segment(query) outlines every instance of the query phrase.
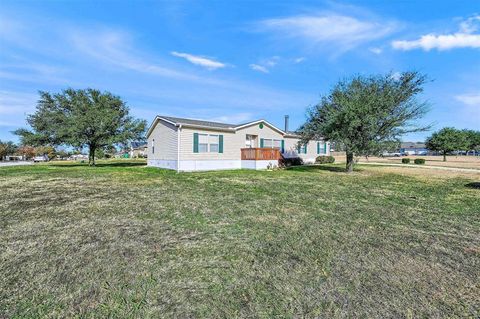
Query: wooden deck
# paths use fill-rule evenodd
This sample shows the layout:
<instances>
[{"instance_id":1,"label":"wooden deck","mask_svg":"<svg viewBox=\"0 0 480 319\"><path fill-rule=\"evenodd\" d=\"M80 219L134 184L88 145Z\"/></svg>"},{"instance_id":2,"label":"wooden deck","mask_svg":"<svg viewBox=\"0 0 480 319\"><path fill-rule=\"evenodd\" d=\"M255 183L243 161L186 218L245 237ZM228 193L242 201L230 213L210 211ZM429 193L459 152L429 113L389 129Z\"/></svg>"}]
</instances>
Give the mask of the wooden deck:
<instances>
[{"instance_id":1,"label":"wooden deck","mask_svg":"<svg viewBox=\"0 0 480 319\"><path fill-rule=\"evenodd\" d=\"M281 154L279 149L277 148L242 148L241 151L241 160L278 160L281 158Z\"/></svg>"}]
</instances>

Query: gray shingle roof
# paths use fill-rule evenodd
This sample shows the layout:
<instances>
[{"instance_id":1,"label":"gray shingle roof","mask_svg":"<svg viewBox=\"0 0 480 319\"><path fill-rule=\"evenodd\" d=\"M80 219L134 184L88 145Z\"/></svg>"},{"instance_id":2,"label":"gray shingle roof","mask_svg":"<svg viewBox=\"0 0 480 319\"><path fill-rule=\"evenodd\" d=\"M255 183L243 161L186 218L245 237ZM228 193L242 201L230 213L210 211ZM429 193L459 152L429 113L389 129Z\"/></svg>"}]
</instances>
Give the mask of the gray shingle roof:
<instances>
[{"instance_id":1,"label":"gray shingle roof","mask_svg":"<svg viewBox=\"0 0 480 319\"><path fill-rule=\"evenodd\" d=\"M160 116L158 117L163 118L168 121L178 124L196 125L201 126L215 128L223 128L221 129L233 128L237 126L238 125L210 121L182 118L167 116Z\"/></svg>"}]
</instances>

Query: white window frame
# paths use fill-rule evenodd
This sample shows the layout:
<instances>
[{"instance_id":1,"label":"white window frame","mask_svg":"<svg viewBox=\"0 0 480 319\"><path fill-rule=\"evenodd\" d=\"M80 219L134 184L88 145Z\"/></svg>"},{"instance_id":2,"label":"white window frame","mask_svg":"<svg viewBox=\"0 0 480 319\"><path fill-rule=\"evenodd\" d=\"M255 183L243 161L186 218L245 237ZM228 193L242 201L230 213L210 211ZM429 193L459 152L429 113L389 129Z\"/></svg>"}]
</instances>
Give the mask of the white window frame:
<instances>
[{"instance_id":1,"label":"white window frame","mask_svg":"<svg viewBox=\"0 0 480 319\"><path fill-rule=\"evenodd\" d=\"M216 134L208 134L198 133L198 153L219 153L220 143L220 135ZM203 137L207 138L206 139L206 143L201 143L201 138ZM215 149L215 144L216 146L216 150L211 150L213 145ZM202 149L201 145L204 145L206 149ZM216 139L215 141L212 139ZM212 142L217 142L215 143Z\"/></svg>"},{"instance_id":2,"label":"white window frame","mask_svg":"<svg viewBox=\"0 0 480 319\"><path fill-rule=\"evenodd\" d=\"M220 139L218 134L209 134L208 137L208 148L209 152L214 153L218 153L219 151L220 143ZM216 144L216 150L212 150L212 145L215 146ZM213 143L213 139L216 139L215 143Z\"/></svg>"},{"instance_id":3,"label":"white window frame","mask_svg":"<svg viewBox=\"0 0 480 319\"><path fill-rule=\"evenodd\" d=\"M263 147L266 148L276 148L281 149L281 141L283 140L279 139L267 138L263 138ZM269 141L271 144L271 146L266 146L266 141ZM278 148L276 145L275 147L275 142L278 142Z\"/></svg>"}]
</instances>

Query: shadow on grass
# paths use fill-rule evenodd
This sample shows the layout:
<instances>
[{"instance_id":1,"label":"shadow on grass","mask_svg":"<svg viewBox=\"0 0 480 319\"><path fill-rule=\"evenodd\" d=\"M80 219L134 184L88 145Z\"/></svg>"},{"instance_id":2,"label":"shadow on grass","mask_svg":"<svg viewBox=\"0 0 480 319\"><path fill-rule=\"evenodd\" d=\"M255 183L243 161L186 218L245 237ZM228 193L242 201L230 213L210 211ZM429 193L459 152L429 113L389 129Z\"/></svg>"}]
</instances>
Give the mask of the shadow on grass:
<instances>
[{"instance_id":1,"label":"shadow on grass","mask_svg":"<svg viewBox=\"0 0 480 319\"><path fill-rule=\"evenodd\" d=\"M469 188L476 189L480 190L480 182L473 182L465 184L465 187Z\"/></svg>"},{"instance_id":2,"label":"shadow on grass","mask_svg":"<svg viewBox=\"0 0 480 319\"><path fill-rule=\"evenodd\" d=\"M145 166L148 164L145 162L114 162L110 163L98 163L93 167L128 167L141 166ZM87 163L67 163L65 164L52 164L49 166L58 167L66 167L64 168L73 167L89 167Z\"/></svg>"},{"instance_id":3,"label":"shadow on grass","mask_svg":"<svg viewBox=\"0 0 480 319\"><path fill-rule=\"evenodd\" d=\"M324 165L304 165L302 166L292 166L287 168L287 170L299 172L312 172L321 170L322 171L338 172L342 172L345 173L346 171L345 167L336 166Z\"/></svg>"}]
</instances>

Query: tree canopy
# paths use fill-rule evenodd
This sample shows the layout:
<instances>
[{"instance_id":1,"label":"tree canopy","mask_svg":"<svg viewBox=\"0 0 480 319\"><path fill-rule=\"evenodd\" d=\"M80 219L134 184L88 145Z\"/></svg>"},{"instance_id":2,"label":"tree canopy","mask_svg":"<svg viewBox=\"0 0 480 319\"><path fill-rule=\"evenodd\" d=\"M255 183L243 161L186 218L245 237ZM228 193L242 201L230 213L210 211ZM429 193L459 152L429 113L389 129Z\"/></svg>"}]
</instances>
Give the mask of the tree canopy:
<instances>
[{"instance_id":1,"label":"tree canopy","mask_svg":"<svg viewBox=\"0 0 480 319\"><path fill-rule=\"evenodd\" d=\"M8 155L13 155L17 150L17 146L11 141L6 141L4 142L0 140L0 160L4 159L2 158Z\"/></svg>"},{"instance_id":2,"label":"tree canopy","mask_svg":"<svg viewBox=\"0 0 480 319\"><path fill-rule=\"evenodd\" d=\"M431 150L441 152L443 156L443 161L446 161L446 156L447 154L457 150L465 150L469 147L467 139L467 136L464 131L456 129L452 127L446 127L434 133L426 139L426 147Z\"/></svg>"},{"instance_id":3,"label":"tree canopy","mask_svg":"<svg viewBox=\"0 0 480 319\"><path fill-rule=\"evenodd\" d=\"M89 151L89 164L95 165L95 151L103 147L120 143L125 143L130 140L137 139L143 139L147 121L135 119L129 115L129 108L121 98L110 93L92 89L79 90L67 89L59 93L53 94L41 91L39 100L37 104L35 113L28 116L27 121L33 130L21 129L14 132L20 136L23 145L41 145L45 146L68 145L75 147L87 147Z\"/></svg>"},{"instance_id":4,"label":"tree canopy","mask_svg":"<svg viewBox=\"0 0 480 319\"><path fill-rule=\"evenodd\" d=\"M354 156L377 154L381 151L399 143L401 136L407 133L426 130L429 126L419 126L415 120L421 119L428 110L428 104L424 101L419 101L415 98L423 91L423 87L427 80L426 76L416 72L403 72L398 78L392 74L364 76L359 75L352 78L338 82L332 89L328 95L322 97L320 102L308 111L308 119L301 129L303 143L313 139L323 139L340 143L345 147L347 158L347 171L352 172Z\"/></svg>"},{"instance_id":5,"label":"tree canopy","mask_svg":"<svg viewBox=\"0 0 480 319\"><path fill-rule=\"evenodd\" d=\"M462 130L465 135L467 151L473 151L480 150L480 131L470 130Z\"/></svg>"}]
</instances>

